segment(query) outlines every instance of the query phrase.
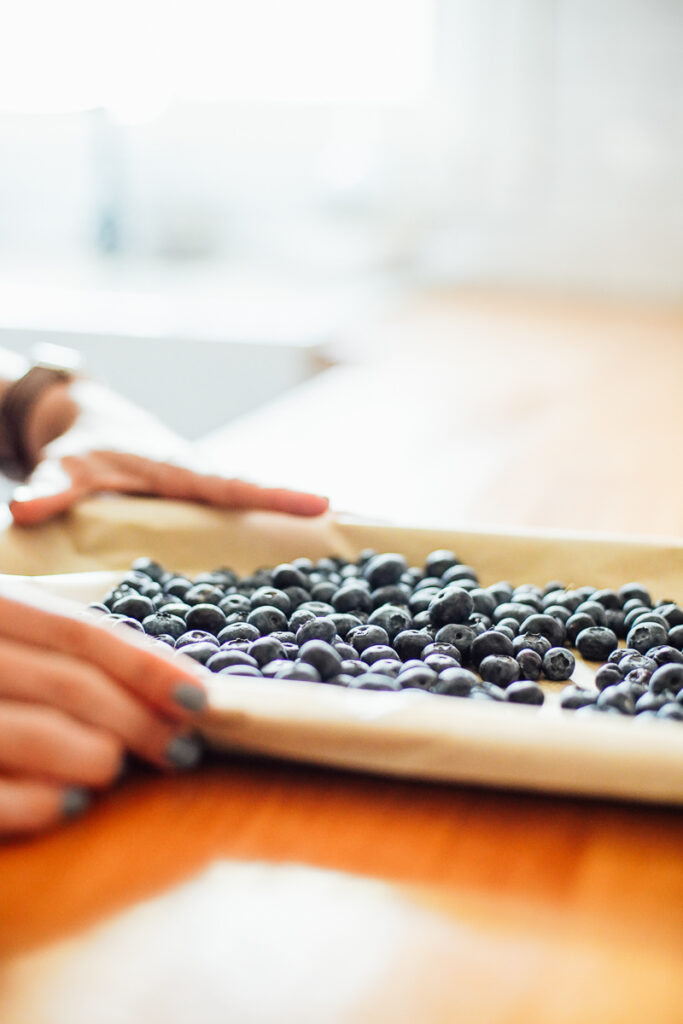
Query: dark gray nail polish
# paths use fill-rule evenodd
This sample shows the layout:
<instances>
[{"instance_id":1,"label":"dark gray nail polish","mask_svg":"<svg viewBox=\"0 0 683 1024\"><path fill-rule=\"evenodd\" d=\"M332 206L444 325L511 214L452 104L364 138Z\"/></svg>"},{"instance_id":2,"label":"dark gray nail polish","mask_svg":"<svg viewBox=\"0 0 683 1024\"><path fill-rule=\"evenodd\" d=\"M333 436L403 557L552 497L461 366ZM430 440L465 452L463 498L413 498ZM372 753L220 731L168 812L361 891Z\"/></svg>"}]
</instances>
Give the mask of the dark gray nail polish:
<instances>
[{"instance_id":1,"label":"dark gray nail polish","mask_svg":"<svg viewBox=\"0 0 683 1024\"><path fill-rule=\"evenodd\" d=\"M192 711L201 711L206 705L207 699L205 691L200 687L190 683L181 683L174 688L173 693L173 697L176 703L185 708Z\"/></svg>"},{"instance_id":2,"label":"dark gray nail polish","mask_svg":"<svg viewBox=\"0 0 683 1024\"><path fill-rule=\"evenodd\" d=\"M62 812L64 817L69 818L73 818L78 816L86 810L90 803L90 796L87 790L77 787L73 787L68 789L64 792L62 804Z\"/></svg>"},{"instance_id":3,"label":"dark gray nail polish","mask_svg":"<svg viewBox=\"0 0 683 1024\"><path fill-rule=\"evenodd\" d=\"M188 736L175 736L166 748L166 756L168 761L175 766L181 768L189 768L197 764L200 758L202 750L202 746L199 738Z\"/></svg>"}]
</instances>

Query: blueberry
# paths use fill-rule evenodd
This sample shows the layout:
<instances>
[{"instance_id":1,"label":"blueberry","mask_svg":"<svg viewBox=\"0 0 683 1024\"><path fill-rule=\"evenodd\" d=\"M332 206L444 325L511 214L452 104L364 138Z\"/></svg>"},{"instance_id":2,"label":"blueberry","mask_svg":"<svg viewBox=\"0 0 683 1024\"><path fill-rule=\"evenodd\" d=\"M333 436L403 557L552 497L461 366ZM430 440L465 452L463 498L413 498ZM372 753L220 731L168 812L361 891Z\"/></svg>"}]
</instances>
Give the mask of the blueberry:
<instances>
[{"instance_id":1,"label":"blueberry","mask_svg":"<svg viewBox=\"0 0 683 1024\"><path fill-rule=\"evenodd\" d=\"M316 639L331 643L336 635L336 628L334 622L328 617L321 616L303 624L296 632L296 643L300 646L310 640Z\"/></svg>"},{"instance_id":2,"label":"blueberry","mask_svg":"<svg viewBox=\"0 0 683 1024\"><path fill-rule=\"evenodd\" d=\"M571 652L562 647L553 647L544 655L542 664L545 677L549 680L554 682L568 680L571 676L575 668L575 658Z\"/></svg>"},{"instance_id":3,"label":"blueberry","mask_svg":"<svg viewBox=\"0 0 683 1024\"><path fill-rule=\"evenodd\" d=\"M251 606L249 598L242 594L230 594L221 599L218 606L223 613L227 616L236 612L246 618L249 613Z\"/></svg>"},{"instance_id":4,"label":"blueberry","mask_svg":"<svg viewBox=\"0 0 683 1024\"><path fill-rule=\"evenodd\" d=\"M249 648L249 655L254 658L258 666L261 667L276 659L283 660L286 655L285 649L282 643L271 636L265 636L254 641Z\"/></svg>"},{"instance_id":5,"label":"blueberry","mask_svg":"<svg viewBox=\"0 0 683 1024\"><path fill-rule=\"evenodd\" d=\"M433 632L434 628L431 623L429 612L425 610L414 615L412 628L419 630L425 630Z\"/></svg>"},{"instance_id":6,"label":"blueberry","mask_svg":"<svg viewBox=\"0 0 683 1024\"><path fill-rule=\"evenodd\" d=\"M489 655L501 655L512 656L514 652L512 643L510 639L499 632L490 629L474 639L471 647L470 660L475 667L478 667L482 660Z\"/></svg>"},{"instance_id":7,"label":"blueberry","mask_svg":"<svg viewBox=\"0 0 683 1024\"><path fill-rule=\"evenodd\" d=\"M657 663L653 660L642 654L631 654L621 659L618 665L623 677L632 671L638 669L643 670L650 675L657 669Z\"/></svg>"},{"instance_id":8,"label":"blueberry","mask_svg":"<svg viewBox=\"0 0 683 1024\"><path fill-rule=\"evenodd\" d=\"M175 647L178 649L196 643L211 643L217 650L218 646L218 641L213 635L204 630L187 630L179 637L175 640Z\"/></svg>"},{"instance_id":9,"label":"blueberry","mask_svg":"<svg viewBox=\"0 0 683 1024\"><path fill-rule=\"evenodd\" d=\"M437 673L428 667L424 665L420 668L411 668L398 674L397 683L403 689L412 688L427 689L434 685L437 680Z\"/></svg>"},{"instance_id":10,"label":"blueberry","mask_svg":"<svg viewBox=\"0 0 683 1024\"><path fill-rule=\"evenodd\" d=\"M285 629L284 631L275 631L268 636L283 643L296 643L296 638L294 633Z\"/></svg>"},{"instance_id":11,"label":"blueberry","mask_svg":"<svg viewBox=\"0 0 683 1024\"><path fill-rule=\"evenodd\" d=\"M650 608L640 605L638 605L634 608L629 610L625 615L624 621L628 631L631 627L639 618L645 615L653 614Z\"/></svg>"},{"instance_id":12,"label":"blueberry","mask_svg":"<svg viewBox=\"0 0 683 1024\"><path fill-rule=\"evenodd\" d=\"M628 688L635 699L647 690L651 675L646 669L640 669L633 669L626 674L622 682L624 686Z\"/></svg>"},{"instance_id":13,"label":"blueberry","mask_svg":"<svg viewBox=\"0 0 683 1024\"><path fill-rule=\"evenodd\" d=\"M167 646L174 647L175 643L175 639L171 635L167 634L160 634L153 637L156 641L164 642Z\"/></svg>"},{"instance_id":14,"label":"blueberry","mask_svg":"<svg viewBox=\"0 0 683 1024\"><path fill-rule=\"evenodd\" d=\"M500 687L491 683L481 682L470 690L470 699L475 699L502 702L506 700L506 691Z\"/></svg>"},{"instance_id":15,"label":"blueberry","mask_svg":"<svg viewBox=\"0 0 683 1024\"><path fill-rule=\"evenodd\" d=\"M513 639L513 653L517 654L522 650L531 650L538 654L542 659L545 654L551 647L550 641L544 636L540 634L530 633L520 633Z\"/></svg>"},{"instance_id":16,"label":"blueberry","mask_svg":"<svg viewBox=\"0 0 683 1024\"><path fill-rule=\"evenodd\" d=\"M356 659L347 659L342 662L341 669L343 674L347 675L356 676L363 674L367 671L367 665L361 661Z\"/></svg>"},{"instance_id":17,"label":"blueberry","mask_svg":"<svg viewBox=\"0 0 683 1024\"><path fill-rule=\"evenodd\" d=\"M372 663L372 671L378 673L391 676L393 679L398 675L402 666L400 661L387 658L382 658ZM367 672L367 665L365 665L365 669Z\"/></svg>"},{"instance_id":18,"label":"blueberry","mask_svg":"<svg viewBox=\"0 0 683 1024\"><path fill-rule=\"evenodd\" d=\"M285 615L282 610L273 606L266 605L257 607L250 612L247 618L248 623L255 626L264 635L272 632L285 630L287 626L287 620Z\"/></svg>"},{"instance_id":19,"label":"blueberry","mask_svg":"<svg viewBox=\"0 0 683 1024\"><path fill-rule=\"evenodd\" d=\"M515 656L520 670L519 677L532 681L536 681L540 678L542 673L543 659L536 651L528 648L524 648L516 652Z\"/></svg>"},{"instance_id":20,"label":"blueberry","mask_svg":"<svg viewBox=\"0 0 683 1024\"><path fill-rule=\"evenodd\" d=\"M594 624L602 626L606 625L606 609L598 602L589 600L579 604L573 614L586 614L593 620Z\"/></svg>"},{"instance_id":21,"label":"blueberry","mask_svg":"<svg viewBox=\"0 0 683 1024\"><path fill-rule=\"evenodd\" d=\"M453 585L440 591L431 601L429 607L430 619L434 626L439 627L452 623L459 624L466 624L474 607L472 599L467 591L460 587Z\"/></svg>"},{"instance_id":22,"label":"blueberry","mask_svg":"<svg viewBox=\"0 0 683 1024\"><path fill-rule=\"evenodd\" d=\"M408 567L404 555L393 553L387 553L374 556L364 567L363 574L367 580L372 590L388 585L398 583L402 575Z\"/></svg>"},{"instance_id":23,"label":"blueberry","mask_svg":"<svg viewBox=\"0 0 683 1024\"><path fill-rule=\"evenodd\" d=\"M289 662L277 672L275 678L282 679L290 679L308 682L321 682L321 676L316 667L309 663L298 661L296 662Z\"/></svg>"},{"instance_id":24,"label":"blueberry","mask_svg":"<svg viewBox=\"0 0 683 1024\"><path fill-rule=\"evenodd\" d=\"M504 619L510 618L514 620L518 626L532 615L537 614L536 609L529 605L518 602L502 602L497 606L492 617L494 623L498 623Z\"/></svg>"},{"instance_id":25,"label":"blueberry","mask_svg":"<svg viewBox=\"0 0 683 1024\"><path fill-rule=\"evenodd\" d=\"M226 626L218 633L217 639L221 645L229 641L236 640L254 641L261 635L259 629L255 626L246 622L237 622Z\"/></svg>"},{"instance_id":26,"label":"blueberry","mask_svg":"<svg viewBox=\"0 0 683 1024\"><path fill-rule=\"evenodd\" d=\"M167 614L162 611L159 611L145 618L142 623L146 633L152 636L157 636L163 634L171 635L175 640L186 631L186 626L185 621L177 616Z\"/></svg>"},{"instance_id":27,"label":"blueberry","mask_svg":"<svg viewBox=\"0 0 683 1024\"><path fill-rule=\"evenodd\" d=\"M516 635L516 629L512 628L505 624L506 622L515 620L505 620L495 626L495 630L505 635L511 641L513 641Z\"/></svg>"},{"instance_id":28,"label":"blueberry","mask_svg":"<svg viewBox=\"0 0 683 1024\"><path fill-rule=\"evenodd\" d=\"M166 572L160 564L148 558L140 557L133 562L131 567L132 571L143 573L155 582L160 583Z\"/></svg>"},{"instance_id":29,"label":"blueberry","mask_svg":"<svg viewBox=\"0 0 683 1024\"><path fill-rule=\"evenodd\" d=\"M354 678L353 682L349 684L349 689L369 690L380 691L395 691L399 688L397 681L388 676L377 673L367 672Z\"/></svg>"},{"instance_id":30,"label":"blueberry","mask_svg":"<svg viewBox=\"0 0 683 1024\"><path fill-rule=\"evenodd\" d=\"M110 610L105 604L98 602L92 602L87 605L87 609L90 611L106 614L108 614Z\"/></svg>"},{"instance_id":31,"label":"blueberry","mask_svg":"<svg viewBox=\"0 0 683 1024\"><path fill-rule=\"evenodd\" d=\"M578 634L575 643L579 652L585 660L605 662L609 655L618 645L618 640L614 632L605 627L595 626L583 630Z\"/></svg>"},{"instance_id":32,"label":"blueberry","mask_svg":"<svg viewBox=\"0 0 683 1024\"><path fill-rule=\"evenodd\" d=\"M573 710L596 704L598 694L596 691L588 690L573 684L566 687L561 691L560 698L560 707Z\"/></svg>"},{"instance_id":33,"label":"blueberry","mask_svg":"<svg viewBox=\"0 0 683 1024\"><path fill-rule=\"evenodd\" d=\"M600 667L595 674L595 682L597 689L601 691L609 686L616 686L621 682L623 675L618 665L608 663Z\"/></svg>"},{"instance_id":34,"label":"blueberry","mask_svg":"<svg viewBox=\"0 0 683 1024\"><path fill-rule=\"evenodd\" d=\"M646 652L646 656L655 662L659 666L670 663L683 664L683 652L679 651L670 645L660 645L660 646L652 648Z\"/></svg>"},{"instance_id":35,"label":"blueberry","mask_svg":"<svg viewBox=\"0 0 683 1024\"><path fill-rule=\"evenodd\" d=\"M393 644L394 648L403 661L413 658L419 658L422 652L426 646L432 643L432 636L425 630L403 630L394 637Z\"/></svg>"},{"instance_id":36,"label":"blueberry","mask_svg":"<svg viewBox=\"0 0 683 1024\"><path fill-rule=\"evenodd\" d=\"M291 587L307 588L308 584L307 576L300 569L289 563L282 563L274 568L271 578L273 587L282 590Z\"/></svg>"},{"instance_id":37,"label":"blueberry","mask_svg":"<svg viewBox=\"0 0 683 1024\"><path fill-rule=\"evenodd\" d=\"M226 617L223 611L215 605L209 604L197 604L192 607L186 615L186 622L188 629L201 629L216 635L226 626Z\"/></svg>"},{"instance_id":38,"label":"blueberry","mask_svg":"<svg viewBox=\"0 0 683 1024\"><path fill-rule=\"evenodd\" d=\"M321 640L310 640L300 648L299 655L301 661L312 665L318 672L323 680L339 673L342 660L333 647Z\"/></svg>"},{"instance_id":39,"label":"blueberry","mask_svg":"<svg viewBox=\"0 0 683 1024\"><path fill-rule=\"evenodd\" d=\"M540 634L548 639L553 647L559 647L563 645L566 639L567 632L564 624L559 622L550 615L537 613L530 616L521 623L519 630L520 633L536 633Z\"/></svg>"},{"instance_id":40,"label":"blueberry","mask_svg":"<svg viewBox=\"0 0 683 1024\"><path fill-rule=\"evenodd\" d=\"M652 611L646 611L636 617L633 622L633 626L646 623L655 623L660 626L661 626L665 633L668 631L669 625L664 617Z\"/></svg>"},{"instance_id":41,"label":"blueberry","mask_svg":"<svg viewBox=\"0 0 683 1024\"><path fill-rule=\"evenodd\" d=\"M335 624L336 633L345 640L351 630L361 625L360 619L356 616L350 613L340 613L336 612L326 617Z\"/></svg>"},{"instance_id":42,"label":"blueberry","mask_svg":"<svg viewBox=\"0 0 683 1024\"><path fill-rule=\"evenodd\" d=\"M118 626L125 626L144 633L144 628L138 619L124 616L125 617L120 618L116 624Z\"/></svg>"},{"instance_id":43,"label":"blueberry","mask_svg":"<svg viewBox=\"0 0 683 1024\"><path fill-rule=\"evenodd\" d=\"M359 654L369 647L377 645L389 646L389 636L386 630L380 626L367 624L352 629L347 636L347 639Z\"/></svg>"},{"instance_id":44,"label":"blueberry","mask_svg":"<svg viewBox=\"0 0 683 1024\"><path fill-rule=\"evenodd\" d=\"M372 612L368 619L368 625L378 625L386 631L391 641L398 633L409 628L412 624L412 618L409 612L405 608L393 605L385 605Z\"/></svg>"},{"instance_id":45,"label":"blueberry","mask_svg":"<svg viewBox=\"0 0 683 1024\"><path fill-rule=\"evenodd\" d=\"M672 602L668 602L657 607L658 614L662 616L667 622L670 628L683 625L683 608Z\"/></svg>"},{"instance_id":46,"label":"blueberry","mask_svg":"<svg viewBox=\"0 0 683 1024\"><path fill-rule=\"evenodd\" d=\"M337 635L332 641L332 645L339 654L342 659L355 659L357 653L353 647L353 646L346 642L341 640Z\"/></svg>"},{"instance_id":47,"label":"blueberry","mask_svg":"<svg viewBox=\"0 0 683 1024\"><path fill-rule=\"evenodd\" d=\"M479 666L479 670L482 680L504 687L520 678L520 667L514 657L505 655L489 655L483 658Z\"/></svg>"},{"instance_id":48,"label":"blueberry","mask_svg":"<svg viewBox=\"0 0 683 1024\"><path fill-rule=\"evenodd\" d=\"M632 696L618 685L616 686L609 686L600 692L597 701L597 706L600 708L610 707L615 708L623 714L630 715L634 713L635 707L635 703Z\"/></svg>"},{"instance_id":49,"label":"blueberry","mask_svg":"<svg viewBox=\"0 0 683 1024\"><path fill-rule=\"evenodd\" d=\"M218 649L228 651L239 651L243 653L247 653L251 645L251 641L243 640L230 640L221 645Z\"/></svg>"},{"instance_id":50,"label":"blueberry","mask_svg":"<svg viewBox=\"0 0 683 1024\"><path fill-rule=\"evenodd\" d=\"M638 599L642 603L651 606L651 598L647 589L640 583L633 582L624 585L619 589L618 594L623 603L631 599Z\"/></svg>"},{"instance_id":51,"label":"blueberry","mask_svg":"<svg viewBox=\"0 0 683 1024\"><path fill-rule=\"evenodd\" d=\"M635 705L635 713L640 714L647 711L656 711L671 699L667 694L655 694L649 691L647 691L637 698Z\"/></svg>"},{"instance_id":52,"label":"blueberry","mask_svg":"<svg viewBox=\"0 0 683 1024\"><path fill-rule=\"evenodd\" d=\"M619 664L621 660L630 655L635 655L639 656L638 652L630 648L617 648L611 652L607 660L609 664Z\"/></svg>"},{"instance_id":53,"label":"blueberry","mask_svg":"<svg viewBox=\"0 0 683 1024\"><path fill-rule=\"evenodd\" d=\"M470 596L473 602L474 611L488 616L492 616L496 606L495 598L485 590L480 588L470 591Z\"/></svg>"},{"instance_id":54,"label":"blueberry","mask_svg":"<svg viewBox=\"0 0 683 1024\"><path fill-rule=\"evenodd\" d=\"M259 669L247 664L235 664L216 671L218 675L223 675L238 676L255 677L260 678L262 674Z\"/></svg>"},{"instance_id":55,"label":"blueberry","mask_svg":"<svg viewBox=\"0 0 683 1024\"><path fill-rule=\"evenodd\" d=\"M460 663L459 659L448 655L435 652L426 656L423 663L438 674L447 669L451 668L460 667Z\"/></svg>"},{"instance_id":56,"label":"blueberry","mask_svg":"<svg viewBox=\"0 0 683 1024\"><path fill-rule=\"evenodd\" d=\"M677 625L669 629L668 636L668 643L670 645L678 650L683 651L683 625Z\"/></svg>"},{"instance_id":57,"label":"blueberry","mask_svg":"<svg viewBox=\"0 0 683 1024\"><path fill-rule=\"evenodd\" d=\"M327 616L334 613L335 609L330 603L312 600L302 603L297 611L311 611L316 617L321 616Z\"/></svg>"},{"instance_id":58,"label":"blueberry","mask_svg":"<svg viewBox=\"0 0 683 1024\"><path fill-rule=\"evenodd\" d=\"M445 549L439 549L433 551L428 554L425 560L425 572L429 576L441 577L446 571L459 564L456 556L452 551Z\"/></svg>"},{"instance_id":59,"label":"blueberry","mask_svg":"<svg viewBox=\"0 0 683 1024\"><path fill-rule=\"evenodd\" d=\"M623 611L617 610L607 609L605 613L605 626L613 631L619 639L625 639L628 631L625 622L625 617Z\"/></svg>"},{"instance_id":60,"label":"blueberry","mask_svg":"<svg viewBox=\"0 0 683 1024\"><path fill-rule=\"evenodd\" d=\"M434 588L426 588L422 590L414 592L408 600L408 606L413 614L416 615L428 611L431 602L440 591Z\"/></svg>"},{"instance_id":61,"label":"blueberry","mask_svg":"<svg viewBox=\"0 0 683 1024\"><path fill-rule=\"evenodd\" d=\"M469 653L475 634L471 626L463 624L450 623L440 628L435 635L435 641L438 643L447 643L457 648L463 658L466 658Z\"/></svg>"},{"instance_id":62,"label":"blueberry","mask_svg":"<svg viewBox=\"0 0 683 1024\"><path fill-rule=\"evenodd\" d=\"M329 580L322 580L314 585L311 590L310 597L315 600L327 603L331 603L332 598L336 593L338 589L338 584Z\"/></svg>"},{"instance_id":63,"label":"blueberry","mask_svg":"<svg viewBox=\"0 0 683 1024\"><path fill-rule=\"evenodd\" d=\"M286 594L282 591L271 587L264 586L256 589L252 594L250 598L250 605L252 609L263 607L273 607L277 608L287 616L292 610L290 601Z\"/></svg>"},{"instance_id":64,"label":"blueberry","mask_svg":"<svg viewBox=\"0 0 683 1024\"><path fill-rule=\"evenodd\" d=\"M683 721L683 706L682 706L676 702L669 702L660 707L656 714L656 718L664 718L679 721Z\"/></svg>"},{"instance_id":65,"label":"blueberry","mask_svg":"<svg viewBox=\"0 0 683 1024\"><path fill-rule=\"evenodd\" d=\"M262 667L261 670L262 675L267 678L275 678L280 670L291 664L289 660L285 658L280 659L275 659L269 662Z\"/></svg>"},{"instance_id":66,"label":"blueberry","mask_svg":"<svg viewBox=\"0 0 683 1024\"><path fill-rule=\"evenodd\" d=\"M462 668L452 668L441 673L431 690L435 693L452 696L468 696L473 686L478 685L479 681L474 673Z\"/></svg>"},{"instance_id":67,"label":"blueberry","mask_svg":"<svg viewBox=\"0 0 683 1024\"><path fill-rule=\"evenodd\" d=\"M183 655L189 657L202 664L206 664L211 657L217 653L218 649L215 643L211 643L204 641L187 644L180 649Z\"/></svg>"},{"instance_id":68,"label":"blueberry","mask_svg":"<svg viewBox=\"0 0 683 1024\"><path fill-rule=\"evenodd\" d=\"M665 627L657 623L649 622L639 622L631 628L627 636L627 645L635 649L644 654L647 650L667 643L667 631Z\"/></svg>"},{"instance_id":69,"label":"blueberry","mask_svg":"<svg viewBox=\"0 0 683 1024\"><path fill-rule=\"evenodd\" d=\"M400 662L400 657L389 645L374 645L365 649L361 655L361 660L368 664L372 664L381 659L391 659Z\"/></svg>"},{"instance_id":70,"label":"blueberry","mask_svg":"<svg viewBox=\"0 0 683 1024\"><path fill-rule=\"evenodd\" d=\"M453 659L460 665L462 658L458 648L451 644L443 642L434 642L425 646L421 653L422 661L432 655L444 655Z\"/></svg>"},{"instance_id":71,"label":"blueberry","mask_svg":"<svg viewBox=\"0 0 683 1024\"><path fill-rule=\"evenodd\" d=\"M505 692L505 697L509 702L533 705L542 705L545 699L543 690L537 683L529 680L521 680L512 683L508 686Z\"/></svg>"},{"instance_id":72,"label":"blueberry","mask_svg":"<svg viewBox=\"0 0 683 1024\"><path fill-rule=\"evenodd\" d=\"M583 631L587 629L593 628L597 625L594 620L590 615L583 613L574 613L567 621L565 625L569 642L575 646L578 635Z\"/></svg>"},{"instance_id":73,"label":"blueberry","mask_svg":"<svg viewBox=\"0 0 683 1024\"><path fill-rule=\"evenodd\" d=\"M117 599L112 605L111 611L116 614L120 614L140 621L155 613L154 604L150 598L131 592Z\"/></svg>"},{"instance_id":74,"label":"blueberry","mask_svg":"<svg viewBox=\"0 0 683 1024\"><path fill-rule=\"evenodd\" d=\"M254 667L258 667L256 660L247 653L235 650L231 651L222 650L218 650L207 659L206 664L207 669L213 672L218 672L229 667L239 665L246 665Z\"/></svg>"},{"instance_id":75,"label":"blueberry","mask_svg":"<svg viewBox=\"0 0 683 1024\"><path fill-rule=\"evenodd\" d=\"M291 610L295 610L303 603L310 599L310 595L308 591L299 587L289 587L282 590L282 593L286 595L290 603Z\"/></svg>"},{"instance_id":76,"label":"blueberry","mask_svg":"<svg viewBox=\"0 0 683 1024\"><path fill-rule=\"evenodd\" d=\"M464 586L473 583L478 587L478 577L476 572L471 566L459 564L451 567L441 574L441 581L443 586L447 586L452 583L457 583Z\"/></svg>"},{"instance_id":77,"label":"blueberry","mask_svg":"<svg viewBox=\"0 0 683 1024\"><path fill-rule=\"evenodd\" d=\"M205 604L219 604L225 596L223 589L209 583L194 584L183 596L183 600L188 604L192 605Z\"/></svg>"},{"instance_id":78,"label":"blueberry","mask_svg":"<svg viewBox=\"0 0 683 1024\"><path fill-rule=\"evenodd\" d=\"M649 685L651 692L655 694L660 693L665 690L669 690L676 694L683 688L683 665L675 663L668 663L659 667L654 671L649 680Z\"/></svg>"},{"instance_id":79,"label":"blueberry","mask_svg":"<svg viewBox=\"0 0 683 1024\"><path fill-rule=\"evenodd\" d=\"M165 597L165 603L157 610L162 610L167 613L175 615L184 619L192 606L188 605L176 598Z\"/></svg>"},{"instance_id":80,"label":"blueberry","mask_svg":"<svg viewBox=\"0 0 683 1024\"><path fill-rule=\"evenodd\" d=\"M622 606L622 600L618 594L613 589L603 589L601 590L596 590L592 595L591 599L601 604L607 610L621 610Z\"/></svg>"}]
</instances>

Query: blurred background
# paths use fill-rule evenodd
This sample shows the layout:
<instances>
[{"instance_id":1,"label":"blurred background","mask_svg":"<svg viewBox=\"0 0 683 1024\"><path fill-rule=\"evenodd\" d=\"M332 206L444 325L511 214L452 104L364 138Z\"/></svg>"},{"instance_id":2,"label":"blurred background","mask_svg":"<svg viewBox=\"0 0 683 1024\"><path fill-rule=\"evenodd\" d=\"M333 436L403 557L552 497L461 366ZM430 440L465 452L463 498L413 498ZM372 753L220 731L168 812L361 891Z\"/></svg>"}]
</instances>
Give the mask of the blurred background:
<instances>
[{"instance_id":1,"label":"blurred background","mask_svg":"<svg viewBox=\"0 0 683 1024\"><path fill-rule=\"evenodd\" d=\"M192 439L274 398L327 365L340 339L358 323L425 289L500 288L671 306L683 297L683 5L677 0L186 0L23 0L5 13L0 41L0 343L24 351L40 339L79 347L90 370L159 413ZM164 388L149 386L161 374Z\"/></svg>"}]
</instances>

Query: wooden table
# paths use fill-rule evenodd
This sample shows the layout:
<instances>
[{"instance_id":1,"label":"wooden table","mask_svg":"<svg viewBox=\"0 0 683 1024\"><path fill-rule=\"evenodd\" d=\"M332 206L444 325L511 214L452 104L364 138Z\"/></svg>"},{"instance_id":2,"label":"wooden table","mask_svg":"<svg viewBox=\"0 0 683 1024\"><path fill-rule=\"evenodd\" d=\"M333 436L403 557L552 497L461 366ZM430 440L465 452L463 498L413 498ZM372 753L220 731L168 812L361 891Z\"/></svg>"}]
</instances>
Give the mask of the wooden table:
<instances>
[{"instance_id":1,"label":"wooden table","mask_svg":"<svg viewBox=\"0 0 683 1024\"><path fill-rule=\"evenodd\" d=\"M0 852L0 1024L147 1022L404 1022L667 1024L683 1021L683 819L677 810L384 780L292 765L222 759L190 776L171 778L138 772L101 800L87 817L40 839L6 845ZM658 533L681 532L683 509L675 452L683 424L681 320L678 314L568 313L470 297L433 300L384 325L373 325L348 343L367 353L358 365L308 386L274 423L269 409L236 434L234 428L206 443L216 459L238 461L240 447L285 478L316 468L306 445L321 453L319 434L326 429L331 467L319 471L362 511L460 524L501 522ZM348 373L364 383L383 440L374 471L365 467L354 448L356 425L338 429L336 402L349 402ZM398 435L384 429L396 404L398 380L411 380ZM400 456L424 455L423 487L417 499ZM395 349L380 361L378 344L388 332ZM489 470L478 477L472 451L480 452Z\"/></svg>"}]
</instances>

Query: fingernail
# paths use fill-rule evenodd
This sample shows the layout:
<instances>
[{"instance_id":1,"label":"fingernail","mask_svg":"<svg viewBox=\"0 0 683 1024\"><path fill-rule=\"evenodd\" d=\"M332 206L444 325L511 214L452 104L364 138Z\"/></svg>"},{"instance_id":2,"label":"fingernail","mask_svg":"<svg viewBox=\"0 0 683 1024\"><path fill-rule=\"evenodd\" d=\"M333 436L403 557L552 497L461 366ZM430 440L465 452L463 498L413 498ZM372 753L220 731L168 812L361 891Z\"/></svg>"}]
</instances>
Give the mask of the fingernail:
<instances>
[{"instance_id":1,"label":"fingernail","mask_svg":"<svg viewBox=\"0 0 683 1024\"><path fill-rule=\"evenodd\" d=\"M79 816L86 810L90 803L90 796L87 790L77 787L73 787L67 789L64 793L62 803L62 812L64 817L69 818L73 818Z\"/></svg>"},{"instance_id":2,"label":"fingernail","mask_svg":"<svg viewBox=\"0 0 683 1024\"><path fill-rule=\"evenodd\" d=\"M175 766L181 768L190 768L197 764L200 758L202 750L202 746L200 742L197 738L188 736L175 736L166 748L166 757L169 762Z\"/></svg>"},{"instance_id":3,"label":"fingernail","mask_svg":"<svg viewBox=\"0 0 683 1024\"><path fill-rule=\"evenodd\" d=\"M193 711L200 711L206 706L207 700L206 692L200 687L190 683L181 683L174 688L173 693L173 697L176 703L186 709Z\"/></svg>"}]
</instances>

